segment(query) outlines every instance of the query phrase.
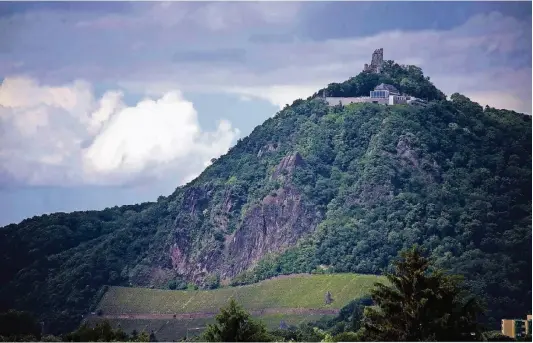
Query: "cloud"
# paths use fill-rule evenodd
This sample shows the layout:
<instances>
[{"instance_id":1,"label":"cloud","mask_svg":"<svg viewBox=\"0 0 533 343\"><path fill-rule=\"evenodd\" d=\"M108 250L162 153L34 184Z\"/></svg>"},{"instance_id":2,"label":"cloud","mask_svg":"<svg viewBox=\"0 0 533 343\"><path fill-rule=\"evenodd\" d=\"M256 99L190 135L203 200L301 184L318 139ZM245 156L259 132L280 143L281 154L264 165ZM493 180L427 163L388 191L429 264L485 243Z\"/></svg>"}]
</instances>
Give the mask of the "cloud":
<instances>
[{"instance_id":1,"label":"cloud","mask_svg":"<svg viewBox=\"0 0 533 343\"><path fill-rule=\"evenodd\" d=\"M312 24L316 31L336 21L332 16L312 17L313 23L306 22L305 9L317 5L296 2L276 3L217 2L187 3L182 2L146 3L131 3L133 10L102 15L72 12L64 23L59 14L50 11L14 16L8 19L0 19L0 27L4 27L6 32L16 32L15 39L11 39L9 59L0 62L0 76L21 73L14 64L23 63L24 71L35 78L66 82L78 77L93 82L106 82L166 84L180 80L180 89L185 91L208 88L210 92L228 87L228 76L233 86L248 89L252 87L272 87L276 85L305 87L321 82L341 81L358 73L376 47L385 47L385 57L404 63L418 63L436 82L440 77L459 76L512 66L531 67L531 26L530 22L496 12L484 13L473 16L462 24L449 29L404 30L400 28L378 31L366 36L350 36L345 32L341 38L316 40L309 39L303 29ZM345 3L345 12L356 9L357 4ZM56 41L44 43L46 36L61 37ZM69 42L67 48L58 42ZM103 35L101 29L107 30Z\"/></svg>"},{"instance_id":2,"label":"cloud","mask_svg":"<svg viewBox=\"0 0 533 343\"><path fill-rule=\"evenodd\" d=\"M120 175L143 172L149 167L174 165L176 161L185 162L196 156L200 156L202 165L211 158L227 151L238 132L234 130L229 122L221 120L216 131L211 133L202 132L197 120L197 115L192 103L186 101L178 90L166 94L161 98L155 101L150 99L139 102L136 106L125 108L117 112L102 131L94 140L91 146L85 150L83 156L86 169L92 175Z\"/></svg>"},{"instance_id":3,"label":"cloud","mask_svg":"<svg viewBox=\"0 0 533 343\"><path fill-rule=\"evenodd\" d=\"M517 96L513 94L509 94L498 92L481 92L473 91L468 93L471 100L476 102L483 106L488 105L492 107L504 109L511 108L524 108L529 104L525 104L524 101Z\"/></svg>"},{"instance_id":4,"label":"cloud","mask_svg":"<svg viewBox=\"0 0 533 343\"><path fill-rule=\"evenodd\" d=\"M241 95L241 99L246 100L251 98L255 98L269 101L270 102L281 109L285 107L285 105L290 104L295 100L300 98L304 99L308 97L318 90L321 85L317 84L315 85L308 85L304 86L292 85L286 85L266 87L235 88L230 88L226 90L229 93Z\"/></svg>"},{"instance_id":5,"label":"cloud","mask_svg":"<svg viewBox=\"0 0 533 343\"><path fill-rule=\"evenodd\" d=\"M483 104L531 113L531 21L493 12L479 14L452 28L411 30L394 29L378 30L367 36L342 34L336 38L310 39L301 29L310 25L303 16L306 3L249 3L235 2L193 3L173 2L169 3L132 3L130 9L109 14L103 11L79 12L30 11L0 18L0 28L13 34L7 54L0 55L0 75L6 77L0 89L0 174L3 178L33 184L82 183L122 183L174 172L177 178L187 179L203 170L205 162L227 150L238 133L228 122L222 121L213 132L203 132L194 107L180 92L236 94L239 99L263 99L280 108L298 98L306 98L328 83L341 82L359 73L375 48L384 47L385 58L402 63L419 65L435 84L447 94L459 92ZM133 91L149 98L128 107L122 99ZM313 27L327 27L335 17L314 17ZM93 85L107 88L102 96L95 96Z\"/></svg>"},{"instance_id":6,"label":"cloud","mask_svg":"<svg viewBox=\"0 0 533 343\"><path fill-rule=\"evenodd\" d=\"M196 51L209 51L210 66L204 63L205 58L191 58L178 64L170 64L164 60L156 64L134 64L136 72L125 75L115 75L123 85L141 85L146 89L164 88L178 80L180 89L196 92L233 92L248 97L264 99L279 107L299 97L307 97L330 82L341 82L360 72L364 63L368 63L373 50L378 47L385 47L385 59L392 59L400 63L419 65L438 87L448 94L459 92L469 95L481 92L501 95L500 99L491 102L495 106L501 106L531 114L531 34L530 23L494 12L474 16L461 25L447 30L430 29L415 31L394 30L381 32L365 37L346 37L320 41L310 40L290 34L287 28L284 33L252 32L247 35L218 36L209 35L205 36L206 47ZM213 37L219 38L214 45L226 47L219 51L241 51L242 56L246 53L245 63L217 64L217 50L210 48ZM256 39L261 36L291 37L291 44L282 39ZM228 60L228 54L220 54L220 63Z\"/></svg>"},{"instance_id":7,"label":"cloud","mask_svg":"<svg viewBox=\"0 0 533 343\"><path fill-rule=\"evenodd\" d=\"M196 63L202 62L209 63L225 62L236 63L243 63L245 60L246 51L243 49L223 49L209 50L190 50L180 51L176 52L173 56L173 62L189 62L193 61Z\"/></svg>"},{"instance_id":8,"label":"cloud","mask_svg":"<svg viewBox=\"0 0 533 343\"><path fill-rule=\"evenodd\" d=\"M286 43L286 44L294 42L295 38L294 35L283 33L259 33L255 34L251 34L249 38L250 42L259 44L280 43Z\"/></svg>"},{"instance_id":9,"label":"cloud","mask_svg":"<svg viewBox=\"0 0 533 343\"><path fill-rule=\"evenodd\" d=\"M180 26L189 27L189 29L215 31L232 31L249 28L259 24L290 24L302 6L299 2L274 3L248 2L177 2L167 1L147 4L140 3L132 5L135 10L127 13L115 13L77 22L76 26L95 29L122 28L135 28L140 29L155 28L174 28Z\"/></svg>"},{"instance_id":10,"label":"cloud","mask_svg":"<svg viewBox=\"0 0 533 343\"><path fill-rule=\"evenodd\" d=\"M431 78L448 96L455 92L459 92L468 96L474 101L478 102L483 105L488 105L492 107L513 110L523 113L532 114L531 79L532 71L531 66L526 68L514 69L507 67L495 68L490 70L460 75L455 74L447 75L439 75L438 78Z\"/></svg>"},{"instance_id":11,"label":"cloud","mask_svg":"<svg viewBox=\"0 0 533 343\"><path fill-rule=\"evenodd\" d=\"M31 185L121 184L168 175L173 172L177 179L199 174L211 158L219 156L227 151L240 132L227 121L221 119L215 132L204 132L199 124L197 113L192 103L184 99L180 91L168 92L158 99L147 98L133 106L126 106L122 100L123 92L115 90L107 92L97 100L89 82L77 81L59 86L42 85L29 77L5 78L0 87L0 139L0 175L6 175L3 179Z\"/></svg>"}]
</instances>

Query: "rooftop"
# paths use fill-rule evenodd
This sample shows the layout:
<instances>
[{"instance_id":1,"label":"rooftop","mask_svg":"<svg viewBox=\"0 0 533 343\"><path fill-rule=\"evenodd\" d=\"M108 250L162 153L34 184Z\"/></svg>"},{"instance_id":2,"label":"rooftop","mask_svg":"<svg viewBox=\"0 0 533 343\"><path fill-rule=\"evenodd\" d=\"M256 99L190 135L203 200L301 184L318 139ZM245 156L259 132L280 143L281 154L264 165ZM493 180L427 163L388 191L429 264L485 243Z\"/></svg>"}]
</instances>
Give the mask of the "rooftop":
<instances>
[{"instance_id":1,"label":"rooftop","mask_svg":"<svg viewBox=\"0 0 533 343\"><path fill-rule=\"evenodd\" d=\"M389 84L381 83L381 84L375 87L374 90L386 90L392 93L398 93L399 95L399 92L394 86Z\"/></svg>"}]
</instances>

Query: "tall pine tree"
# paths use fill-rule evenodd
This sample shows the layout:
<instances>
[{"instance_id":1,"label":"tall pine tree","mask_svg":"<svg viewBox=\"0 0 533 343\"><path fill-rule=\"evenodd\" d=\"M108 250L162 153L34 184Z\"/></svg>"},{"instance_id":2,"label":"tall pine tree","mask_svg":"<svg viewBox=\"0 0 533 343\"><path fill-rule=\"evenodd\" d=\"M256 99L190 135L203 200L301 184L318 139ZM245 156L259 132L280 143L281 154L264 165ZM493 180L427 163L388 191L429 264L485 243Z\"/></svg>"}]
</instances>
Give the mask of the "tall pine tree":
<instances>
[{"instance_id":1,"label":"tall pine tree","mask_svg":"<svg viewBox=\"0 0 533 343\"><path fill-rule=\"evenodd\" d=\"M481 335L477 322L477 317L481 312L481 307L475 298L466 298L465 293L461 287L461 277L449 275L440 270L432 270L430 260L424 256L424 252L419 247L415 246L409 250L402 252L399 260L394 263L394 273L386 275L390 285L377 283L375 289L370 293L377 307L366 307L363 322L363 333L365 340L378 341L467 341L480 340Z\"/></svg>"},{"instance_id":2,"label":"tall pine tree","mask_svg":"<svg viewBox=\"0 0 533 343\"><path fill-rule=\"evenodd\" d=\"M203 334L203 339L208 342L262 342L271 341L270 337L267 333L266 327L260 322L253 320L248 312L238 305L234 299L231 299L227 307L221 308L220 312L216 317L216 323L208 325L207 329Z\"/></svg>"}]
</instances>

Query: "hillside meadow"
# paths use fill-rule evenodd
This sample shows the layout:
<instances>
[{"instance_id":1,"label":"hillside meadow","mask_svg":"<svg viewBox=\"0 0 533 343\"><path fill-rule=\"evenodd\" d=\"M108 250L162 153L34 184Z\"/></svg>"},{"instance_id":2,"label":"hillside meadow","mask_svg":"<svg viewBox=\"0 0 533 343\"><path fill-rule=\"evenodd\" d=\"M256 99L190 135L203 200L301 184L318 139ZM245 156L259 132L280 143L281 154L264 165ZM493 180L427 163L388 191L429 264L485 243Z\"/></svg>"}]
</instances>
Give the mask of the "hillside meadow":
<instances>
[{"instance_id":1,"label":"hillside meadow","mask_svg":"<svg viewBox=\"0 0 533 343\"><path fill-rule=\"evenodd\" d=\"M205 312L210 313L217 313L220 308L226 305L229 299L233 297L248 311L271 309L340 309L353 299L367 295L374 283L386 280L381 276L346 273L342 274L302 275L274 278L250 285L235 287L222 288L213 290L177 291L143 288L110 287L99 303L98 308L106 316L132 314L179 314ZM330 305L325 304L325 294L329 291L334 299Z\"/></svg>"}]
</instances>

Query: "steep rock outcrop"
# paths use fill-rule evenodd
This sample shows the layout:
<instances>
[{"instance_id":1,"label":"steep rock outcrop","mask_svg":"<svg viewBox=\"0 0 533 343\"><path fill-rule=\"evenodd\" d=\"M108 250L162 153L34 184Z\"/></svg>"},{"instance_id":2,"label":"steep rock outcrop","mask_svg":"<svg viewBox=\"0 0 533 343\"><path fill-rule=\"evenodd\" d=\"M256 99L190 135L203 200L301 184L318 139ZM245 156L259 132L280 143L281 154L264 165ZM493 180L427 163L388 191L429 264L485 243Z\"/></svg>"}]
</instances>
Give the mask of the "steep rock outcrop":
<instances>
[{"instance_id":1,"label":"steep rock outcrop","mask_svg":"<svg viewBox=\"0 0 533 343\"><path fill-rule=\"evenodd\" d=\"M208 220L211 229L199 242L189 242L186 221L175 221L174 235L167 252L169 260L167 266L177 274L199 283L209 274L217 274L223 279L232 277L249 268L267 254L281 252L315 229L319 220L314 209L305 205L302 200L302 196L295 186L288 181L296 168L304 164L302 156L296 151L284 157L274 169L271 179L286 179L284 186L272 192L257 203L249 205L235 231L231 232L228 228L229 215L238 201L230 185L221 193L220 202L212 207L217 210L207 215L203 209L209 198L208 194L215 191L208 188L194 188L184 196L182 209L191 221L203 216L202 220ZM191 249L191 243L196 247Z\"/></svg>"},{"instance_id":2,"label":"steep rock outcrop","mask_svg":"<svg viewBox=\"0 0 533 343\"><path fill-rule=\"evenodd\" d=\"M440 182L441 179L440 174L440 167L434 159L428 158L417 151L416 147L418 144L415 134L409 133L400 137L396 146L396 153L400 160L403 166L408 166L417 170L423 175L427 182Z\"/></svg>"},{"instance_id":3,"label":"steep rock outcrop","mask_svg":"<svg viewBox=\"0 0 533 343\"><path fill-rule=\"evenodd\" d=\"M232 277L252 266L260 259L267 254L281 252L298 241L301 237L315 229L317 224L317 219L312 209L305 206L302 201L301 194L292 186L287 186L264 198L261 203L251 208L246 214L241 227L235 232L226 249L226 255L230 263L227 268L223 268L223 277Z\"/></svg>"},{"instance_id":4,"label":"steep rock outcrop","mask_svg":"<svg viewBox=\"0 0 533 343\"><path fill-rule=\"evenodd\" d=\"M275 169L270 179L278 179L284 176L291 175L295 168L304 164L304 161L301 155L297 151L284 157Z\"/></svg>"},{"instance_id":5,"label":"steep rock outcrop","mask_svg":"<svg viewBox=\"0 0 533 343\"><path fill-rule=\"evenodd\" d=\"M278 143L269 143L260 149L257 155L258 158L260 158L265 154L277 151L279 147Z\"/></svg>"}]
</instances>

